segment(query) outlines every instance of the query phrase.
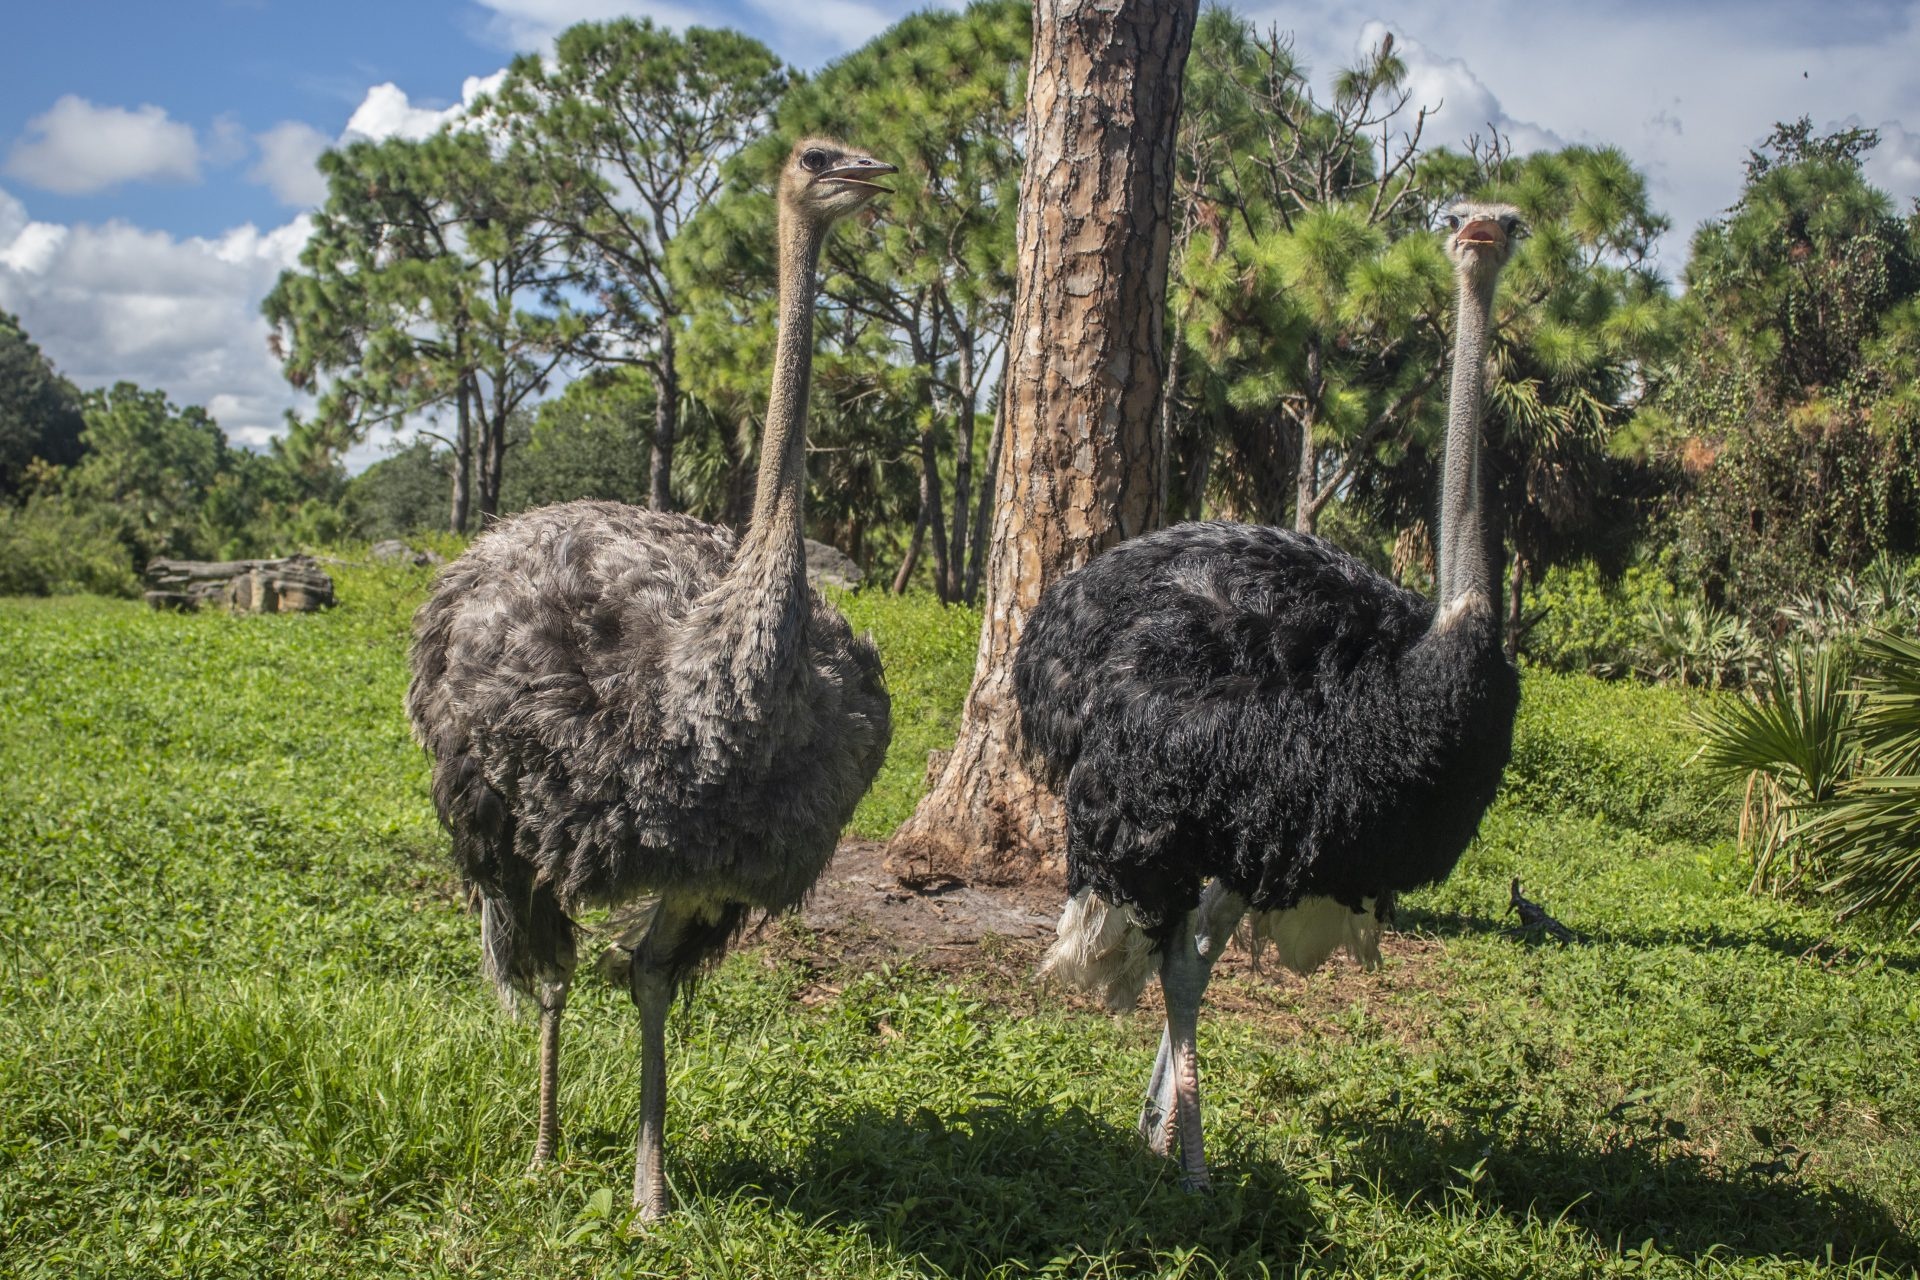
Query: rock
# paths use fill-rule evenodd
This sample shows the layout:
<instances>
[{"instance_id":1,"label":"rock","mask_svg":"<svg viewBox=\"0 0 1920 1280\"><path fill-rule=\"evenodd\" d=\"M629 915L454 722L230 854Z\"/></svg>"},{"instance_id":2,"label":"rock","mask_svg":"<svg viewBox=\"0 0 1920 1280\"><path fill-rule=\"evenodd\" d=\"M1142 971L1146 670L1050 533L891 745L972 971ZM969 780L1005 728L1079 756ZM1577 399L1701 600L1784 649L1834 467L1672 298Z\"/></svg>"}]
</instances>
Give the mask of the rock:
<instances>
[{"instance_id":1,"label":"rock","mask_svg":"<svg viewBox=\"0 0 1920 1280\"><path fill-rule=\"evenodd\" d=\"M153 608L195 609L205 604L217 604L237 612L265 613L311 611L335 603L332 579L311 556L295 555L281 559L204 562L156 558L147 565L146 576L150 588L144 597Z\"/></svg>"},{"instance_id":2,"label":"rock","mask_svg":"<svg viewBox=\"0 0 1920 1280\"><path fill-rule=\"evenodd\" d=\"M444 557L430 550L415 549L399 539L388 539L373 544L369 551L369 558L377 562L406 562L418 567L437 566L444 563Z\"/></svg>"},{"instance_id":3,"label":"rock","mask_svg":"<svg viewBox=\"0 0 1920 1280\"><path fill-rule=\"evenodd\" d=\"M863 571L853 559L833 546L810 539L804 539L808 579L817 584L822 582L848 590L858 589L864 579Z\"/></svg>"}]
</instances>

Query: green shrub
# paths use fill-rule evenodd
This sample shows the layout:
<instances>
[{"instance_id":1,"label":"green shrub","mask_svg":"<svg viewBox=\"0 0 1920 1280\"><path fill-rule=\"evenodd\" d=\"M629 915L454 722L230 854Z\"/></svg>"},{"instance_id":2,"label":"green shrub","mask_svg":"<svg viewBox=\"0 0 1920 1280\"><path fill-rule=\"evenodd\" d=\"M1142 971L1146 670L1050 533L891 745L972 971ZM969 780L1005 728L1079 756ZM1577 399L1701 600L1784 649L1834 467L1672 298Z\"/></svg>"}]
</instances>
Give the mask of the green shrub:
<instances>
[{"instance_id":1,"label":"green shrub","mask_svg":"<svg viewBox=\"0 0 1920 1280\"><path fill-rule=\"evenodd\" d=\"M1525 593L1526 614L1542 616L1524 642L1523 655L1534 663L1554 670L1609 675L1625 674L1644 633L1643 618L1652 607L1671 602L1676 595L1672 586L1659 572L1641 565L1630 566L1618 580L1608 581L1592 561L1550 568L1540 581Z\"/></svg>"},{"instance_id":2,"label":"green shrub","mask_svg":"<svg viewBox=\"0 0 1920 1280\"><path fill-rule=\"evenodd\" d=\"M1725 835L1729 797L1724 783L1688 767L1695 748L1687 712L1703 695L1672 689L1652 689L1633 684L1604 684L1582 677L1534 670L1527 672L1503 794L1540 814L1575 809L1659 838L1711 842Z\"/></svg>"},{"instance_id":3,"label":"green shrub","mask_svg":"<svg viewBox=\"0 0 1920 1280\"><path fill-rule=\"evenodd\" d=\"M60 497L34 496L22 507L0 507L0 595L61 595L81 593L127 596L137 594L138 582L117 533L117 523L91 507Z\"/></svg>"}]
</instances>

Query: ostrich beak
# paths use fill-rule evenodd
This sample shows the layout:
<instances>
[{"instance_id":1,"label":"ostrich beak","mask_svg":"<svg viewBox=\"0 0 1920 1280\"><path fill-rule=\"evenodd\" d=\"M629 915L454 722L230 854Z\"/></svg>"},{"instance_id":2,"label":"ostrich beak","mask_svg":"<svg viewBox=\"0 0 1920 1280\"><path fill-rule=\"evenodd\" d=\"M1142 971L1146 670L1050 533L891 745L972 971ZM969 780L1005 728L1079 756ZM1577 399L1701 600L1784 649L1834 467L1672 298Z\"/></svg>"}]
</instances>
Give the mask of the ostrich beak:
<instances>
[{"instance_id":1,"label":"ostrich beak","mask_svg":"<svg viewBox=\"0 0 1920 1280\"><path fill-rule=\"evenodd\" d=\"M817 175L815 182L832 180L851 185L870 188L877 193L887 193L891 190L872 179L898 172L897 166L869 157L860 157L826 170Z\"/></svg>"},{"instance_id":2,"label":"ostrich beak","mask_svg":"<svg viewBox=\"0 0 1920 1280\"><path fill-rule=\"evenodd\" d=\"M1483 218L1470 221L1457 233L1456 242L1464 246L1483 246L1496 248L1504 246L1507 240L1507 235L1496 220Z\"/></svg>"}]
</instances>

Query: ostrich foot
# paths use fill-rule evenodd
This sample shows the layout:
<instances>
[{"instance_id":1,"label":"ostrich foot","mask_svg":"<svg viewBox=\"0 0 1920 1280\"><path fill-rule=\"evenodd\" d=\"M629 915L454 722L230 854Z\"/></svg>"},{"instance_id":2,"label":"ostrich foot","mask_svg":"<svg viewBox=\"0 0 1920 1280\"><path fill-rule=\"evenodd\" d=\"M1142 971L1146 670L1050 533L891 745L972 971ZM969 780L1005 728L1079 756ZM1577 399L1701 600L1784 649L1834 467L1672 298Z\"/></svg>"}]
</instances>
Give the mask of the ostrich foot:
<instances>
[{"instance_id":1,"label":"ostrich foot","mask_svg":"<svg viewBox=\"0 0 1920 1280\"><path fill-rule=\"evenodd\" d=\"M1151 1152L1164 1158L1170 1158L1174 1154L1175 1132L1175 1106L1173 1094L1171 1031L1164 1029L1137 1128L1140 1136Z\"/></svg>"}]
</instances>

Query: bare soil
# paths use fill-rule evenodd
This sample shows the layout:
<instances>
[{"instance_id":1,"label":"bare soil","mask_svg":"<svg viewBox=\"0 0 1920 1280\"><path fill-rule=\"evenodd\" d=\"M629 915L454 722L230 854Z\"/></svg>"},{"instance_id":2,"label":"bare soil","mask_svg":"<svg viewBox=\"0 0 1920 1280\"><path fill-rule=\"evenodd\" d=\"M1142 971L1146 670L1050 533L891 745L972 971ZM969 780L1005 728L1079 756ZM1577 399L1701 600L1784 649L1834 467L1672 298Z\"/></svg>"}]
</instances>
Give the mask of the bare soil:
<instances>
[{"instance_id":1,"label":"bare soil","mask_svg":"<svg viewBox=\"0 0 1920 1280\"><path fill-rule=\"evenodd\" d=\"M798 917L764 934L758 944L772 957L805 964L813 978L798 997L809 1004L832 998L851 974L901 962L953 976L995 1002L1025 1009L1043 1002L1098 1008L1075 993L1041 989L1036 973L1064 899L1064 887L1050 874L1030 882L979 884L948 875L903 878L886 869L882 844L850 840L841 845ZM1209 1009L1244 1016L1282 1033L1312 1026L1325 1031L1330 1020L1357 1003L1406 1026L1400 1030L1412 1038L1419 1034L1397 994L1440 984L1443 944L1434 938L1390 932L1382 941L1384 968L1369 975L1342 953L1314 974L1302 978L1271 963L1261 965L1237 943L1223 955L1208 993ZM1142 1014L1159 1014L1158 986L1151 986L1141 1001Z\"/></svg>"}]
</instances>

